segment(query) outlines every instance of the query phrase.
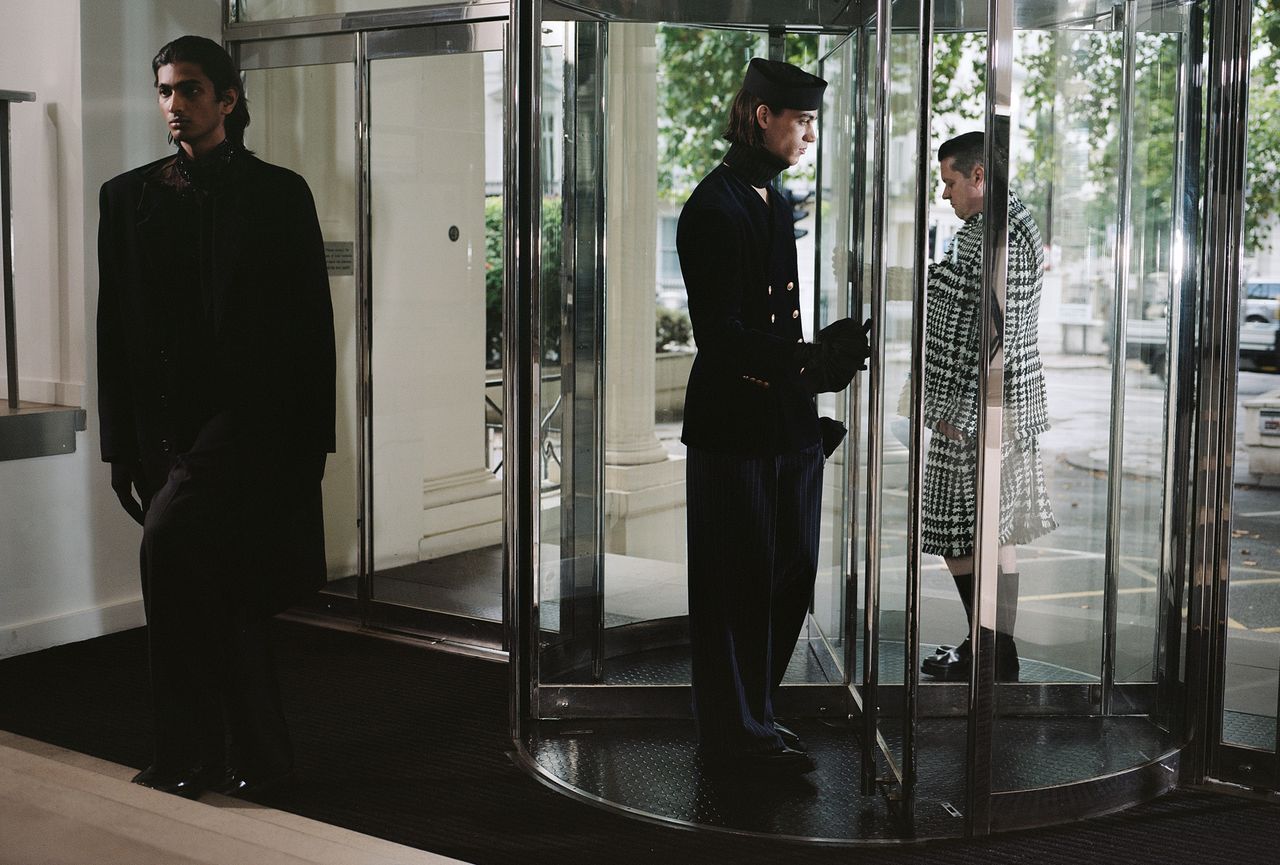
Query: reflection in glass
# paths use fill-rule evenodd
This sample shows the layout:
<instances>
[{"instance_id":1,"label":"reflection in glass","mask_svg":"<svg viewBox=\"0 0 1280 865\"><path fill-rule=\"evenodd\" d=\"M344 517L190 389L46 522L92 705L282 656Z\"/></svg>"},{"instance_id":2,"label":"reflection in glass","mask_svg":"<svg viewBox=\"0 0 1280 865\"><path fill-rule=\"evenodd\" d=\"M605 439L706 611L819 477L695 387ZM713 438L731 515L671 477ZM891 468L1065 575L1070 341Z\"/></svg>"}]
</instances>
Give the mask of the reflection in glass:
<instances>
[{"instance_id":1,"label":"reflection in glass","mask_svg":"<svg viewBox=\"0 0 1280 865\"><path fill-rule=\"evenodd\" d=\"M486 297L486 273L500 257L502 162L502 57L500 51L374 60L370 66L370 150L372 346L373 599L494 621L502 619L501 584L502 492L486 426L487 306L502 299Z\"/></svg>"},{"instance_id":2,"label":"reflection in glass","mask_svg":"<svg viewBox=\"0 0 1280 865\"><path fill-rule=\"evenodd\" d=\"M1160 605L1160 585L1165 453L1172 418L1166 413L1171 335L1168 324L1170 298L1178 296L1173 283L1175 193L1177 188L1176 139L1179 116L1178 70L1183 41L1179 33L1138 33L1135 54L1135 98L1132 105L1131 216L1132 229L1127 306L1124 412L1125 418L1118 568L1116 655L1116 682L1154 681Z\"/></svg>"},{"instance_id":3,"label":"reflection in glass","mask_svg":"<svg viewBox=\"0 0 1280 865\"><path fill-rule=\"evenodd\" d=\"M853 101L856 95L854 81L857 39L823 36L819 53L824 59L818 74L829 82L819 116L820 131L816 205L814 278L816 329L851 315L849 290L854 255L851 243L854 199L850 164L854 156ZM850 434L828 460L824 480L819 561L813 609L815 627L828 643L826 651L838 669L843 670L847 643L845 632L846 574L849 567L849 538L852 502L848 494L849 460L856 460L858 434L849 417L849 392L818 395L818 415L832 417L850 426Z\"/></svg>"},{"instance_id":4,"label":"reflection in glass","mask_svg":"<svg viewBox=\"0 0 1280 865\"><path fill-rule=\"evenodd\" d=\"M912 673L906 666L906 626L909 585L908 565L909 453L911 425L917 421L910 407L909 381L917 287L917 184L927 181L916 171L918 136L928 134L919 121L921 59L918 32L895 25L890 40L890 68L893 82L889 92L888 161L885 167L885 230L881 254L884 258L883 313L880 323L882 342L879 389L882 402L882 424L875 442L881 450L880 486L867 506L879 508L880 679L884 684L906 686ZM894 756L901 767L903 726L908 723L905 686L896 706L881 698L882 719L880 727L893 745Z\"/></svg>"},{"instance_id":5,"label":"reflection in glass","mask_svg":"<svg viewBox=\"0 0 1280 865\"><path fill-rule=\"evenodd\" d=\"M659 369L663 379L683 384L691 357L686 345L656 346L655 289L659 267L659 129L663 127L661 86L673 77L659 67L658 26L651 24L614 24L608 30L605 203L605 226L609 251L605 267L604 507L605 619L606 628L686 616L684 466L678 426L670 421L659 426L656 415ZM664 396L664 414L671 419L679 411L672 396Z\"/></svg>"},{"instance_id":6,"label":"reflection in glass","mask_svg":"<svg viewBox=\"0 0 1280 865\"><path fill-rule=\"evenodd\" d=\"M873 118L878 114L879 90L874 84L877 76L879 50L877 28L869 25L861 36L858 77L854 81L860 81L865 110L856 116L859 121L857 134L861 149L863 183L861 189L854 189L861 199L859 203L860 224L856 226L860 242L857 248L855 302L864 321L872 316L872 277L875 199L877 168ZM855 399L856 424L850 428L860 432L856 440L846 444L846 452L856 450L856 462L850 508L860 516L857 528L849 531L864 530L853 549L851 569L859 576L853 601L856 606L853 622L856 630L855 655L855 681L864 682L867 678L866 658L870 649L866 627L868 575L865 525L868 496L867 468L870 461L870 412L871 382L868 376L856 378L851 388Z\"/></svg>"},{"instance_id":7,"label":"reflection in glass","mask_svg":"<svg viewBox=\"0 0 1280 865\"><path fill-rule=\"evenodd\" d=\"M263 160L295 170L307 181L315 200L324 240L331 250L353 263L356 229L354 141L350 133L354 123L353 67L350 63L247 71L244 82L253 107L253 121L246 131L246 145ZM323 484L326 550L331 591L354 597L358 564L359 538L356 512L359 499L357 476L357 363L358 343L356 287L353 264L330 269L329 279L335 319L337 374L337 451L327 458Z\"/></svg>"}]
</instances>

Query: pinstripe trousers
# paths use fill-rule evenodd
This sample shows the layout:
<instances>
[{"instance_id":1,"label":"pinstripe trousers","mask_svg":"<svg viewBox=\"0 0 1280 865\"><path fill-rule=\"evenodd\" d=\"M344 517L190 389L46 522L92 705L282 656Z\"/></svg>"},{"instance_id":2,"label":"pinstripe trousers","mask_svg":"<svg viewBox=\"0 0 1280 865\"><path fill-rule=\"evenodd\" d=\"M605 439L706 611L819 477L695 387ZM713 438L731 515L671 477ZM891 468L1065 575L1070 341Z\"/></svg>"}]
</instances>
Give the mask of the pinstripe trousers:
<instances>
[{"instance_id":1,"label":"pinstripe trousers","mask_svg":"<svg viewBox=\"0 0 1280 865\"><path fill-rule=\"evenodd\" d=\"M817 567L823 457L819 444L799 452L758 458L687 448L688 577L693 699L699 746L708 752L769 751L783 744L774 728L772 696L783 678L809 608Z\"/></svg>"}]
</instances>

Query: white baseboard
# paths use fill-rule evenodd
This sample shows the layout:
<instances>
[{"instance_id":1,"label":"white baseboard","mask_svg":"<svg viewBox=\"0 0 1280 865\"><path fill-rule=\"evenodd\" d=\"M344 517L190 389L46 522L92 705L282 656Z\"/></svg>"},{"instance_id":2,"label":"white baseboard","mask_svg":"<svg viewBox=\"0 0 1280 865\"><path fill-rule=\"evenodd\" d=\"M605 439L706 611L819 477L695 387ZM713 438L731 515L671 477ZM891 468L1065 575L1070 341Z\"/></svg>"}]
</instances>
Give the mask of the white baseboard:
<instances>
[{"instance_id":1,"label":"white baseboard","mask_svg":"<svg viewBox=\"0 0 1280 865\"><path fill-rule=\"evenodd\" d=\"M140 593L137 597L39 620L0 625L0 658L15 656L51 647L80 641L145 624L145 611Z\"/></svg>"}]
</instances>

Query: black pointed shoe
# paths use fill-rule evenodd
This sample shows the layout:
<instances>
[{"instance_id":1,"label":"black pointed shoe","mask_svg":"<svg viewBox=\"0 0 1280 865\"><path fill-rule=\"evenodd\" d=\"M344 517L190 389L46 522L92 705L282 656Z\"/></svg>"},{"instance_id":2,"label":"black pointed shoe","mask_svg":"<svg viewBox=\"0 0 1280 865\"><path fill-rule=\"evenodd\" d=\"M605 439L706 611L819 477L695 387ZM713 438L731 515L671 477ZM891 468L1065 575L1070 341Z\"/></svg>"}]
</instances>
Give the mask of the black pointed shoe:
<instances>
[{"instance_id":1,"label":"black pointed shoe","mask_svg":"<svg viewBox=\"0 0 1280 865\"><path fill-rule=\"evenodd\" d=\"M165 771L153 764L137 774L131 779L133 783L163 792L194 800L207 790L210 786L222 773L221 769L213 770L203 767L196 767L175 771Z\"/></svg>"},{"instance_id":2,"label":"black pointed shoe","mask_svg":"<svg viewBox=\"0 0 1280 865\"><path fill-rule=\"evenodd\" d=\"M802 739L792 729L775 720L774 725L775 730L781 738L784 746L793 750L807 754L808 750Z\"/></svg>"},{"instance_id":3,"label":"black pointed shoe","mask_svg":"<svg viewBox=\"0 0 1280 865\"><path fill-rule=\"evenodd\" d=\"M220 779L209 786L210 791L233 797L249 797L270 793L289 784L293 778L292 769L285 768L271 771L252 771L240 769L228 769Z\"/></svg>"}]
</instances>

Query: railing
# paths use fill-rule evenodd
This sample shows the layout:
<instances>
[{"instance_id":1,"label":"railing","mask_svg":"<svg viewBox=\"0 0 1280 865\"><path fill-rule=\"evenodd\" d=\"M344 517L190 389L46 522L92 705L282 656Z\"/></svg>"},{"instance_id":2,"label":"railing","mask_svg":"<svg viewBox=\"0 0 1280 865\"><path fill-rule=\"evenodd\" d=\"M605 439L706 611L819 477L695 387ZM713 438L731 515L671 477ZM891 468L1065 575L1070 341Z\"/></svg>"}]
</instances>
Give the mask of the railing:
<instances>
[{"instance_id":1,"label":"railing","mask_svg":"<svg viewBox=\"0 0 1280 865\"><path fill-rule=\"evenodd\" d=\"M5 323L6 363L9 409L16 410L19 406L19 384L17 363L12 220L12 183L10 145L10 104L17 102L35 102L35 94L31 92L0 90L0 244L3 269L3 303Z\"/></svg>"},{"instance_id":2,"label":"railing","mask_svg":"<svg viewBox=\"0 0 1280 865\"><path fill-rule=\"evenodd\" d=\"M7 404L0 406L0 461L75 452L76 448L76 432L86 429L86 415L83 409L75 407L40 405L20 402L16 333L17 329L14 278L13 215L10 134L10 104L20 102L35 102L35 93L23 91L0 90L0 271L3 275L3 304L6 357Z\"/></svg>"},{"instance_id":3,"label":"railing","mask_svg":"<svg viewBox=\"0 0 1280 865\"><path fill-rule=\"evenodd\" d=\"M500 371L486 375L484 400L485 404L486 465L495 476L501 472L503 464L502 451L506 443L500 443L505 409L490 396L490 388L501 392L503 380ZM549 491L559 488L558 471L561 465L561 458L557 449L559 426L554 424L563 402L563 392L557 392L555 400L541 420L540 433L542 444L540 449L542 490ZM561 382L561 373L544 374L541 380L543 385ZM554 464L556 473L554 479L550 470Z\"/></svg>"}]
</instances>

